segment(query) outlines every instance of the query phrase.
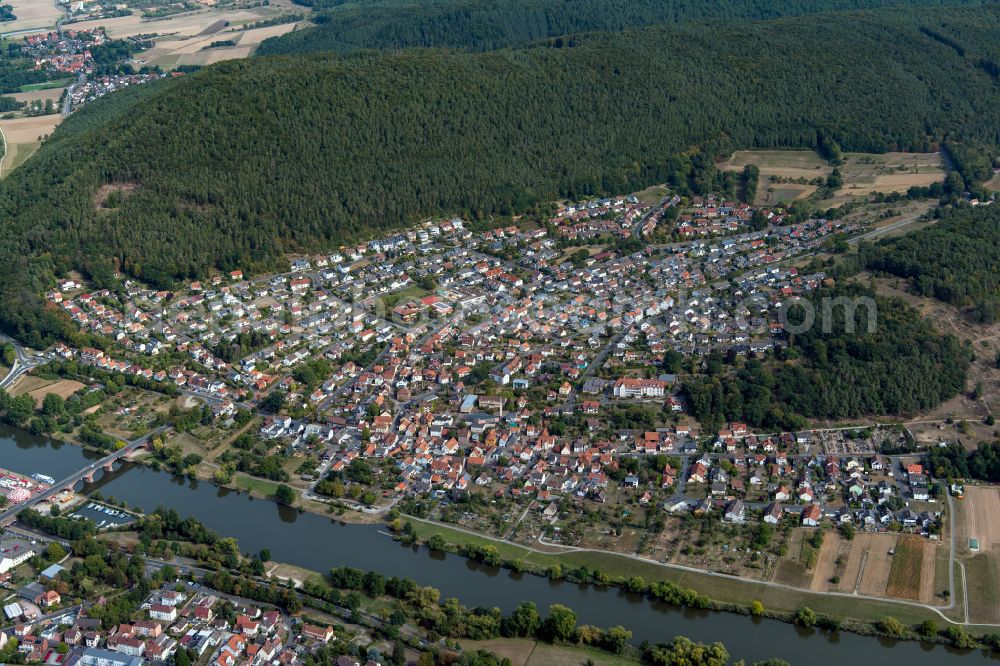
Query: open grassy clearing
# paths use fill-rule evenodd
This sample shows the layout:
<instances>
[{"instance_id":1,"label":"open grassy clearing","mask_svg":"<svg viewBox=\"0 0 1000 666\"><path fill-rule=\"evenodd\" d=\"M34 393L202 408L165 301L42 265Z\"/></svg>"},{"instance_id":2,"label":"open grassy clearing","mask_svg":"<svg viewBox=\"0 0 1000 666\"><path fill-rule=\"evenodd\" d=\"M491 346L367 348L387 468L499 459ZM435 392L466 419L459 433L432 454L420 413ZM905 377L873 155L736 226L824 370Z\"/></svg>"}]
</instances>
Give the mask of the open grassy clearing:
<instances>
[{"instance_id":1,"label":"open grassy clearing","mask_svg":"<svg viewBox=\"0 0 1000 666\"><path fill-rule=\"evenodd\" d=\"M238 488L267 497L273 497L279 484L271 481L241 474L236 474L233 478L234 483Z\"/></svg>"},{"instance_id":2,"label":"open grassy clearing","mask_svg":"<svg viewBox=\"0 0 1000 666\"><path fill-rule=\"evenodd\" d=\"M57 79L31 84L22 85L20 89L22 93L44 91L51 91L54 89L64 89L75 80L71 77L67 78Z\"/></svg>"}]
</instances>

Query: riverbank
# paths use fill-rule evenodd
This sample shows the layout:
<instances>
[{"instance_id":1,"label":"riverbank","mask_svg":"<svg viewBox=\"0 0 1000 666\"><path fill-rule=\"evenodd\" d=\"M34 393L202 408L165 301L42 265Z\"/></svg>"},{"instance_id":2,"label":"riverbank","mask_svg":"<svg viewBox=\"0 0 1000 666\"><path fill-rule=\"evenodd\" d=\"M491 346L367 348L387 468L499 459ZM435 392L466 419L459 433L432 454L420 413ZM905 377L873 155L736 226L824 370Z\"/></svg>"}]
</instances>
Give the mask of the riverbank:
<instances>
[{"instance_id":1,"label":"riverbank","mask_svg":"<svg viewBox=\"0 0 1000 666\"><path fill-rule=\"evenodd\" d=\"M710 599L702 608L746 617L754 600L763 603L765 617L788 624L801 607L810 607L819 617L819 626L835 627L861 635L885 635L876 625L887 615L908 626L904 638L919 638L910 628L929 619L939 625L956 624L935 611L913 604L870 599L855 595L835 595L804 591L685 568L607 552L561 549L550 545L528 547L418 518L402 517L395 527L410 521L413 539L425 545L435 534L440 534L450 555L414 545L413 550L426 563L404 573L423 583L445 588L441 592L465 599L466 593L450 591L427 570L427 554L432 561L459 557L476 576L505 567L516 580L536 579L543 585L557 585L563 593L576 583L581 591L591 589L606 596L627 578L641 577L643 586L666 582ZM337 547L338 558L328 559L320 552L273 558L321 577L328 566L340 564L399 574L396 563L378 562L392 556L376 543L388 535L388 529L370 523L383 523L384 519L350 511L338 516L321 504L318 511L277 505L258 488L231 490L210 480L182 478L154 471L146 464L134 471L120 470L100 479L95 486L112 490L128 479L129 493L105 493L128 499L131 506L149 506L150 499L203 519L205 510L215 511L207 497L241 496L252 502L266 499L269 506L275 506L281 523L303 522L314 526L310 534L321 543L328 539L315 530L325 520L340 524L346 533L363 534L348 528L365 529L363 540L372 542L354 565ZM229 512L221 524L210 525L224 534L237 537L244 547L274 547L283 536L266 526L270 511L261 507L236 509L238 516ZM495 547L498 568L468 557L468 546ZM646 593L630 595L631 602L651 611L664 603ZM168 478L170 493L153 490ZM555 565L562 571L558 582L549 575ZM576 571L584 566L589 577L578 577ZM969 630L980 632L988 628L969 626ZM216 491L201 497L210 486ZM937 641L947 643L948 639L939 635ZM673 602L674 609L685 604ZM149 470L136 476L138 469Z\"/></svg>"},{"instance_id":2,"label":"riverbank","mask_svg":"<svg viewBox=\"0 0 1000 666\"><path fill-rule=\"evenodd\" d=\"M766 618L750 618L745 611L722 613L675 605L606 585L578 584L567 578L555 580L490 566L465 557L392 541L384 526L347 524L334 517L299 511L200 481L178 477L140 465L126 465L110 473L102 471L94 483L85 485L84 492L113 496L133 507L152 509L160 505L196 519L219 534L237 540L243 553L270 551L270 558L317 574L341 566L381 572L384 576L406 577L439 590L443 598L454 597L467 607L496 607L509 614L522 601L534 602L541 610L558 603L577 610L580 623L604 627L623 625L633 631L633 642L662 643L679 634L701 643L724 642L733 659L742 659L749 663L778 656L792 663L810 663L814 666L839 666L847 658L873 664L886 659L901 660L911 666L939 666L961 658L963 666L991 657L982 651L960 651L919 642L876 639L847 632L802 627ZM92 462L96 454L18 429L0 426L0 454L9 468L23 472L40 471L61 479Z\"/></svg>"}]
</instances>

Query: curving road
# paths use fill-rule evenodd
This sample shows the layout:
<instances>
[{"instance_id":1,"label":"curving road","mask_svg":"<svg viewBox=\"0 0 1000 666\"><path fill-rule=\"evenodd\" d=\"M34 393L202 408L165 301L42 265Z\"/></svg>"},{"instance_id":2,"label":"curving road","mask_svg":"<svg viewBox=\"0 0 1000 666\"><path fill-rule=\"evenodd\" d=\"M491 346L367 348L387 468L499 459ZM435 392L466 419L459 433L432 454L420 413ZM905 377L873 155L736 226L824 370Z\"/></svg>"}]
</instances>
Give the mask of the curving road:
<instances>
[{"instance_id":1,"label":"curving road","mask_svg":"<svg viewBox=\"0 0 1000 666\"><path fill-rule=\"evenodd\" d=\"M34 354L30 354L22 347L18 341L0 333L0 344L5 343L9 343L14 347L16 355L14 363L7 376L0 380L0 389L6 389L18 379L29 372L34 368L49 362L49 359Z\"/></svg>"}]
</instances>

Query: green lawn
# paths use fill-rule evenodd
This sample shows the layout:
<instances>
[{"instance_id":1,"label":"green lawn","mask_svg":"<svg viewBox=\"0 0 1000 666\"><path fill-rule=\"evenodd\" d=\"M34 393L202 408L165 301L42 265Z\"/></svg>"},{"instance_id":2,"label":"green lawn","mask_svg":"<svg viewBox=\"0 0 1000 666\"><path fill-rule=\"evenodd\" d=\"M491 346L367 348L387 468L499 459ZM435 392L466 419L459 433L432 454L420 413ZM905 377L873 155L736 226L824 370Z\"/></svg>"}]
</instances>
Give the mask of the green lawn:
<instances>
[{"instance_id":1,"label":"green lawn","mask_svg":"<svg viewBox=\"0 0 1000 666\"><path fill-rule=\"evenodd\" d=\"M266 480L240 474L238 474L233 477L235 484L238 488L262 495L268 497L273 497L279 484Z\"/></svg>"},{"instance_id":2,"label":"green lawn","mask_svg":"<svg viewBox=\"0 0 1000 666\"><path fill-rule=\"evenodd\" d=\"M25 85L20 88L20 92L28 92L40 90L44 90L66 86L72 83L75 79L71 78L66 78L38 83Z\"/></svg>"}]
</instances>

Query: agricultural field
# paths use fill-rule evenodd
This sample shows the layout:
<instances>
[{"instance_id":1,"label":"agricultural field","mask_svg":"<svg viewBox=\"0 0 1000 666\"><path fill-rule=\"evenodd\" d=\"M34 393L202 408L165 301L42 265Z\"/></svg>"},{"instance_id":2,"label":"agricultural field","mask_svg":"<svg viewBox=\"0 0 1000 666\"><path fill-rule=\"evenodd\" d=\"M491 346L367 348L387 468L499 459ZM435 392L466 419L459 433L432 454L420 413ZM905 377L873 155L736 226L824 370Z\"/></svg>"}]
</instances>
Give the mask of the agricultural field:
<instances>
[{"instance_id":1,"label":"agricultural field","mask_svg":"<svg viewBox=\"0 0 1000 666\"><path fill-rule=\"evenodd\" d=\"M0 23L0 32L5 35L23 31L42 31L54 27L56 22L64 13L52 0L5 0L4 4L9 4L13 6L13 10L16 20L9 22Z\"/></svg>"},{"instance_id":2,"label":"agricultural field","mask_svg":"<svg viewBox=\"0 0 1000 666\"><path fill-rule=\"evenodd\" d=\"M996 520L1000 512L1000 487L966 487L964 500L955 500L957 529L956 556L963 561L967 579L966 589L968 594L969 618L972 622L1000 623L1000 521Z\"/></svg>"},{"instance_id":3,"label":"agricultural field","mask_svg":"<svg viewBox=\"0 0 1000 666\"><path fill-rule=\"evenodd\" d=\"M933 543L919 536L909 535L898 538L892 560L885 595L897 598L928 602L933 595L934 571L935 560Z\"/></svg>"},{"instance_id":4,"label":"agricultural field","mask_svg":"<svg viewBox=\"0 0 1000 666\"><path fill-rule=\"evenodd\" d=\"M213 36L217 39L229 39L233 29L295 11L302 12L301 8L295 10L290 0L272 0L269 5L245 9L237 7L217 8L207 8L159 19L144 19L140 11L128 16L79 22L71 24L74 29L89 29L103 26L111 38L119 39L141 34L155 33L163 37L170 37L174 39Z\"/></svg>"},{"instance_id":5,"label":"agricultural field","mask_svg":"<svg viewBox=\"0 0 1000 666\"><path fill-rule=\"evenodd\" d=\"M157 41L153 48L141 55L142 62L164 68L176 67L182 65L207 65L224 60L249 57L264 39L284 34L295 29L298 24L289 23L273 26L241 30L229 27L216 31L214 24L198 35L171 35ZM235 45L210 48L211 44L220 41L234 41Z\"/></svg>"},{"instance_id":6,"label":"agricultural field","mask_svg":"<svg viewBox=\"0 0 1000 666\"><path fill-rule=\"evenodd\" d=\"M823 200L825 206L840 206L856 197L866 195L873 191L882 192L904 192L912 186L926 186L944 179L945 171L940 153L888 153L884 154L844 153L841 169L844 184L831 198ZM834 168L816 153L809 151L736 151L729 160L719 165L722 170L740 171L748 164L756 164L760 170L757 193L754 203L758 205L774 205L808 197L817 190L814 179L828 177Z\"/></svg>"},{"instance_id":7,"label":"agricultural field","mask_svg":"<svg viewBox=\"0 0 1000 666\"><path fill-rule=\"evenodd\" d=\"M816 592L828 592L855 593L912 600L930 604L940 603L941 599L935 598L935 590L937 559L937 543L918 536L889 534L859 533L850 541L835 532L828 532L819 551L811 579L804 587ZM782 569L787 572L788 567L783 560ZM790 581L782 580L777 582L797 583Z\"/></svg>"},{"instance_id":8,"label":"agricultural field","mask_svg":"<svg viewBox=\"0 0 1000 666\"><path fill-rule=\"evenodd\" d=\"M84 384L71 380L47 380L32 376L25 376L16 382L10 392L13 395L29 394L35 401L37 406L41 406L46 394L53 393L65 399L74 394L77 390L84 388Z\"/></svg>"},{"instance_id":9,"label":"agricultural field","mask_svg":"<svg viewBox=\"0 0 1000 666\"><path fill-rule=\"evenodd\" d=\"M2 132L6 148L5 154L0 162L0 178L5 177L8 173L26 160L41 144L42 138L50 134L63 118L59 113L45 116L19 118L8 120L0 120L0 132Z\"/></svg>"},{"instance_id":10,"label":"agricultural field","mask_svg":"<svg viewBox=\"0 0 1000 666\"><path fill-rule=\"evenodd\" d=\"M57 103L66 89L66 85L49 88L35 89L17 93L13 93L6 95L18 101L30 104L37 101L44 102L51 99L53 103Z\"/></svg>"}]
</instances>

